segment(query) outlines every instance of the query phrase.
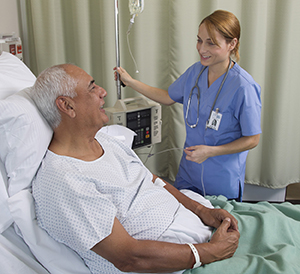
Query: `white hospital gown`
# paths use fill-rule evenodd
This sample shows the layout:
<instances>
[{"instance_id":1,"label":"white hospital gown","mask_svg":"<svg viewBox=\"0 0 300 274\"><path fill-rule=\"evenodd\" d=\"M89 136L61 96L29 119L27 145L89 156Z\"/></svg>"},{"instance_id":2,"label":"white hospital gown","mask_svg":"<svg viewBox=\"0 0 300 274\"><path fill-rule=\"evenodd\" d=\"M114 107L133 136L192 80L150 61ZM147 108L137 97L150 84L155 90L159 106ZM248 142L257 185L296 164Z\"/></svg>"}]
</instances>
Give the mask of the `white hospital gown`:
<instances>
[{"instance_id":1,"label":"white hospital gown","mask_svg":"<svg viewBox=\"0 0 300 274\"><path fill-rule=\"evenodd\" d=\"M131 236L137 239L157 240L164 234L173 221L179 208L179 202L161 186L152 183L152 175L132 150L116 139L103 133L98 133L96 137L103 148L104 152L103 156L94 161L88 162L65 156L60 156L48 151L33 183L33 194L35 202L38 224L50 234L57 241L65 244L74 250L82 257L92 273L122 273L109 262L90 250L93 246L111 234L115 216Z\"/></svg>"}]
</instances>

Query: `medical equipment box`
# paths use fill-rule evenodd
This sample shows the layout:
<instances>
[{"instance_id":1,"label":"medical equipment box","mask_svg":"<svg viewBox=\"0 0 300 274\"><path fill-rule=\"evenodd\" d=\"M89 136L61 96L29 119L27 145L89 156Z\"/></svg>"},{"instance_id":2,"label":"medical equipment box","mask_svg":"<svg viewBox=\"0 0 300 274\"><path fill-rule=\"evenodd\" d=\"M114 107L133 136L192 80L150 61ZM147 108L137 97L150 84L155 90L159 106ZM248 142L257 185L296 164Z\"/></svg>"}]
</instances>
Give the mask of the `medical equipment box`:
<instances>
[{"instance_id":1,"label":"medical equipment box","mask_svg":"<svg viewBox=\"0 0 300 274\"><path fill-rule=\"evenodd\" d=\"M0 53L1 55L2 51L8 52L14 55L20 59L21 61L23 58L23 56L22 43L20 38L15 36L15 34L0 34Z\"/></svg>"},{"instance_id":2,"label":"medical equipment box","mask_svg":"<svg viewBox=\"0 0 300 274\"><path fill-rule=\"evenodd\" d=\"M133 149L149 145L155 144L161 142L161 105L155 102L148 100L143 97L135 97L133 98L121 99L117 101L113 107L105 108L106 115L109 117L109 121L108 125L116 124L125 126L133 131L137 134L134 138L132 147Z\"/></svg>"}]
</instances>

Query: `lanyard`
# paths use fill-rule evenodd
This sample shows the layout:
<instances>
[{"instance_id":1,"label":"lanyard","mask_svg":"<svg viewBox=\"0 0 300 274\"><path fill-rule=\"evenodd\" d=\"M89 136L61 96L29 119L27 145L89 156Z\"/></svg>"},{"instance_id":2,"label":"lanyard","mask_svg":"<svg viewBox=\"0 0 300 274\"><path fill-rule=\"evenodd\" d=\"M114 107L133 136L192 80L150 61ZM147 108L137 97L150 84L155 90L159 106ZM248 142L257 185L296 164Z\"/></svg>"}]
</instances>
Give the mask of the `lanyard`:
<instances>
[{"instance_id":1,"label":"lanyard","mask_svg":"<svg viewBox=\"0 0 300 274\"><path fill-rule=\"evenodd\" d=\"M198 125L199 119L200 98L200 89L198 85L198 83L199 79L203 72L207 67L208 66L204 66L198 75L194 86L193 86L189 95L186 114L185 119L186 123L190 128L194 128ZM198 103L197 110L197 119L195 124L189 124L188 119L188 115L190 108L190 104L193 90L195 89L193 88L197 88L198 93L197 94ZM210 117L215 105L220 92L228 75L231 65L231 57L230 60L226 73L223 78L223 79L219 88L213 104L208 118Z\"/></svg>"}]
</instances>

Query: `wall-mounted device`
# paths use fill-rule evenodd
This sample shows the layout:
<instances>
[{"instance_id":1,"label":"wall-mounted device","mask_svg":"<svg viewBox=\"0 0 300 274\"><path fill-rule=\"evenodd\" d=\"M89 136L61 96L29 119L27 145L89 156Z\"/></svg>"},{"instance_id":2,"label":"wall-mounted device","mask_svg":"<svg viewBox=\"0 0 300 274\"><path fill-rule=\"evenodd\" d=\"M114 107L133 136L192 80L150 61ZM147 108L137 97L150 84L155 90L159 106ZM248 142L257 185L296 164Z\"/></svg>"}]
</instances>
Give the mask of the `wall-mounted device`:
<instances>
[{"instance_id":1,"label":"wall-mounted device","mask_svg":"<svg viewBox=\"0 0 300 274\"><path fill-rule=\"evenodd\" d=\"M117 101L113 107L105 108L106 115L109 117L109 125L114 124L122 125L127 127L132 130L137 134L134 139L133 144L133 149L138 148L144 146L155 144L161 142L161 105L155 102L148 100L143 97L135 97L133 98L121 99Z\"/></svg>"},{"instance_id":2,"label":"wall-mounted device","mask_svg":"<svg viewBox=\"0 0 300 274\"><path fill-rule=\"evenodd\" d=\"M0 34L0 53L1 55L2 51L8 52L14 55L20 59L21 61L23 58L22 43L20 38L15 36L15 34L13 33L11 34Z\"/></svg>"}]
</instances>

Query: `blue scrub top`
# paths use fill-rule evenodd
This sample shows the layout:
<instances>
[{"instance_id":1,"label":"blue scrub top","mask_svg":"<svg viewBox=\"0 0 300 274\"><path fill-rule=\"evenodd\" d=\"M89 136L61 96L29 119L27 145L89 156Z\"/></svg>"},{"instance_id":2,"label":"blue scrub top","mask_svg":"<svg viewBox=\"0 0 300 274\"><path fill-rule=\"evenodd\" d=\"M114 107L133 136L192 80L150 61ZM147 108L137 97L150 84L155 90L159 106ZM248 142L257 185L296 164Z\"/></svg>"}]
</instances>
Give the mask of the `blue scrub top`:
<instances>
[{"instance_id":1,"label":"blue scrub top","mask_svg":"<svg viewBox=\"0 0 300 274\"><path fill-rule=\"evenodd\" d=\"M209 119L210 111L224 76L221 76L208 88L208 68L206 68L200 77L198 84L200 88L200 97L199 124L194 128L190 128L185 121L186 135L185 147L204 144L205 145L215 146L229 143L243 136L251 136L261 133L260 121L261 113L260 87L247 72L236 63L229 71L228 75L216 102L214 109L218 108L222 116L218 131L210 128L205 129L207 120ZM223 195L230 199L241 199L244 184L246 160L248 150L240 153L217 156L209 158L201 164L186 160L186 154L184 153L181 160L178 173L176 177L175 186L179 189L192 189L204 195L201 179L203 177L204 188L206 195ZM174 101L183 104L184 117L186 118L187 104L191 90L195 84L198 75L203 67L199 61L193 65L172 84L168 89L169 95ZM196 123L198 105L197 96L198 90L195 88L192 95L188 117L188 121L190 125Z\"/></svg>"}]
</instances>

